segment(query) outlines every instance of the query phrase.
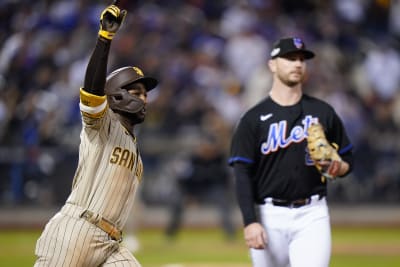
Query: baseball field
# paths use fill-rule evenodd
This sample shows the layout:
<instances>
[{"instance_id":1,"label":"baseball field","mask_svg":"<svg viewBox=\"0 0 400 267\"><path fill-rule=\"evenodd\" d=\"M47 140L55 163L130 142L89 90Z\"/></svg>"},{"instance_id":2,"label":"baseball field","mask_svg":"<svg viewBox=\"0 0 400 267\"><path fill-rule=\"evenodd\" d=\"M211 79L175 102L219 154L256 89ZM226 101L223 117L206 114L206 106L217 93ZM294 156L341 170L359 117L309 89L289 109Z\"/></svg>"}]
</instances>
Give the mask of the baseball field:
<instances>
[{"instance_id":1,"label":"baseball field","mask_svg":"<svg viewBox=\"0 0 400 267\"><path fill-rule=\"evenodd\" d=\"M134 254L144 267L250 267L250 263L240 230L237 234L237 238L233 240L226 240L219 229L209 228L211 229L184 229L175 240L167 240L159 229L141 229L136 236L139 241L139 248ZM340 227L333 227L333 254L330 267L400 267L400 227ZM16 267L32 266L34 261L34 246L40 232L36 230L0 230L0 258L1 266Z\"/></svg>"}]
</instances>

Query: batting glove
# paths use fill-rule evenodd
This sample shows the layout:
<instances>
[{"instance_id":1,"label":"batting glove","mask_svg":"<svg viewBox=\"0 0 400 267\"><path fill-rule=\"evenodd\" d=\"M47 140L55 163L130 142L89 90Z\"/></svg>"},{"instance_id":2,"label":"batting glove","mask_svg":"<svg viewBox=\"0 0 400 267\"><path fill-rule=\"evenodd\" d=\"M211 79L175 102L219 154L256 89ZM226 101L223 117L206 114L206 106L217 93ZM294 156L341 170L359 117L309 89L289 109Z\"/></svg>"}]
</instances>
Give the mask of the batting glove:
<instances>
[{"instance_id":1,"label":"batting glove","mask_svg":"<svg viewBox=\"0 0 400 267\"><path fill-rule=\"evenodd\" d=\"M121 25L128 11L124 10L120 10L116 5L110 5L103 10L100 17L100 29L98 33L100 37L104 38L108 40L112 40L116 32L117 32Z\"/></svg>"}]
</instances>

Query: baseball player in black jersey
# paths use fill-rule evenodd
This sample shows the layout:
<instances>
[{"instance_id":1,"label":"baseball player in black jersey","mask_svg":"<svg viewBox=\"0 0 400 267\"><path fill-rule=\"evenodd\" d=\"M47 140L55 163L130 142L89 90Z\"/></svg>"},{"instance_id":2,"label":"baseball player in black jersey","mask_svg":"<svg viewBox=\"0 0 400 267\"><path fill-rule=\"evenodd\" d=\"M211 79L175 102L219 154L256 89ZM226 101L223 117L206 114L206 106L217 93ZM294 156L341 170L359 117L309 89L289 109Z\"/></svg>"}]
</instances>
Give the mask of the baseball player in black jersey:
<instances>
[{"instance_id":1,"label":"baseball player in black jersey","mask_svg":"<svg viewBox=\"0 0 400 267\"><path fill-rule=\"evenodd\" d=\"M299 38L285 38L279 40L274 44L268 64L273 76L273 83L269 96L247 111L241 118L233 135L229 163L233 167L236 180L236 192L244 223L244 238L250 250L253 266L262 267L278 267L282 266L301 267L329 267L331 248L331 237L330 222L326 198L328 181L348 174L352 168L352 147L340 118L329 104L303 93L302 86L306 72L306 60L313 58L315 54L306 48L304 42ZM324 178L307 151L307 131L312 124L321 124L324 130L327 140L336 147L341 160L325 161L318 163L330 172Z\"/></svg>"}]
</instances>

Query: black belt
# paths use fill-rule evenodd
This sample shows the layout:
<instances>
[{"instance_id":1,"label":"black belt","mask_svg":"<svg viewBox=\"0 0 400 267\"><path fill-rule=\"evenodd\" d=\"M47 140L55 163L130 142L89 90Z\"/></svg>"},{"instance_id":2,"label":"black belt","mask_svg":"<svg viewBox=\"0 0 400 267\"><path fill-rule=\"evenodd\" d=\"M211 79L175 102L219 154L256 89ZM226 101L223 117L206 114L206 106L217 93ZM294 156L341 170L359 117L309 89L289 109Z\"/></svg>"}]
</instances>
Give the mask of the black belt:
<instances>
[{"instance_id":1,"label":"black belt","mask_svg":"<svg viewBox=\"0 0 400 267\"><path fill-rule=\"evenodd\" d=\"M307 197L309 198L305 198L294 200L286 200L274 198L271 199L272 204L276 206L288 207L293 208L297 208L310 204L312 199L310 198L312 197ZM317 195L319 200L323 198L325 196L321 195Z\"/></svg>"}]
</instances>

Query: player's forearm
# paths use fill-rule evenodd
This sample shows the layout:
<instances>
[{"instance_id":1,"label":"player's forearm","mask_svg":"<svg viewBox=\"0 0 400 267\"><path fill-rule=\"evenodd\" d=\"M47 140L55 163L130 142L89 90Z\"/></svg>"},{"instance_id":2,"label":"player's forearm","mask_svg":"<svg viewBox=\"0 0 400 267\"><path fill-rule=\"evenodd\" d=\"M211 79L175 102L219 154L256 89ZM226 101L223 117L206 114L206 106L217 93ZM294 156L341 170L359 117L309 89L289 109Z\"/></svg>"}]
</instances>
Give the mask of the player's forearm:
<instances>
[{"instance_id":1,"label":"player's forearm","mask_svg":"<svg viewBox=\"0 0 400 267\"><path fill-rule=\"evenodd\" d=\"M114 1L114 3L103 10L100 16L98 37L95 48L90 58L85 75L84 88L85 91L99 96L104 96L104 90L106 79L107 65L109 50L110 52L111 41L120 27L126 15L126 10L120 10L117 5L118 1Z\"/></svg>"},{"instance_id":2,"label":"player's forearm","mask_svg":"<svg viewBox=\"0 0 400 267\"><path fill-rule=\"evenodd\" d=\"M341 154L342 159L340 168L338 176L341 177L345 176L351 172L353 168L353 164L354 158L353 159L353 154L351 151L342 155Z\"/></svg>"},{"instance_id":3,"label":"player's forearm","mask_svg":"<svg viewBox=\"0 0 400 267\"><path fill-rule=\"evenodd\" d=\"M234 164L234 171L236 183L235 184L236 188L236 192L238 204L241 211L244 225L246 226L252 223L257 222L257 218L256 213L254 207L254 199L251 182L247 168L242 164Z\"/></svg>"},{"instance_id":4,"label":"player's forearm","mask_svg":"<svg viewBox=\"0 0 400 267\"><path fill-rule=\"evenodd\" d=\"M243 223L244 226L246 226L253 223L258 222L255 210L254 209L254 203L252 199L246 198L241 198L239 195L238 198L239 207L241 211Z\"/></svg>"},{"instance_id":5,"label":"player's forearm","mask_svg":"<svg viewBox=\"0 0 400 267\"><path fill-rule=\"evenodd\" d=\"M106 79L107 66L109 53L111 44L111 40L106 40L100 37L97 40L96 45L89 60L89 62L86 71L84 85L84 90L88 92L96 95L103 96L104 94L104 87Z\"/></svg>"}]
</instances>

